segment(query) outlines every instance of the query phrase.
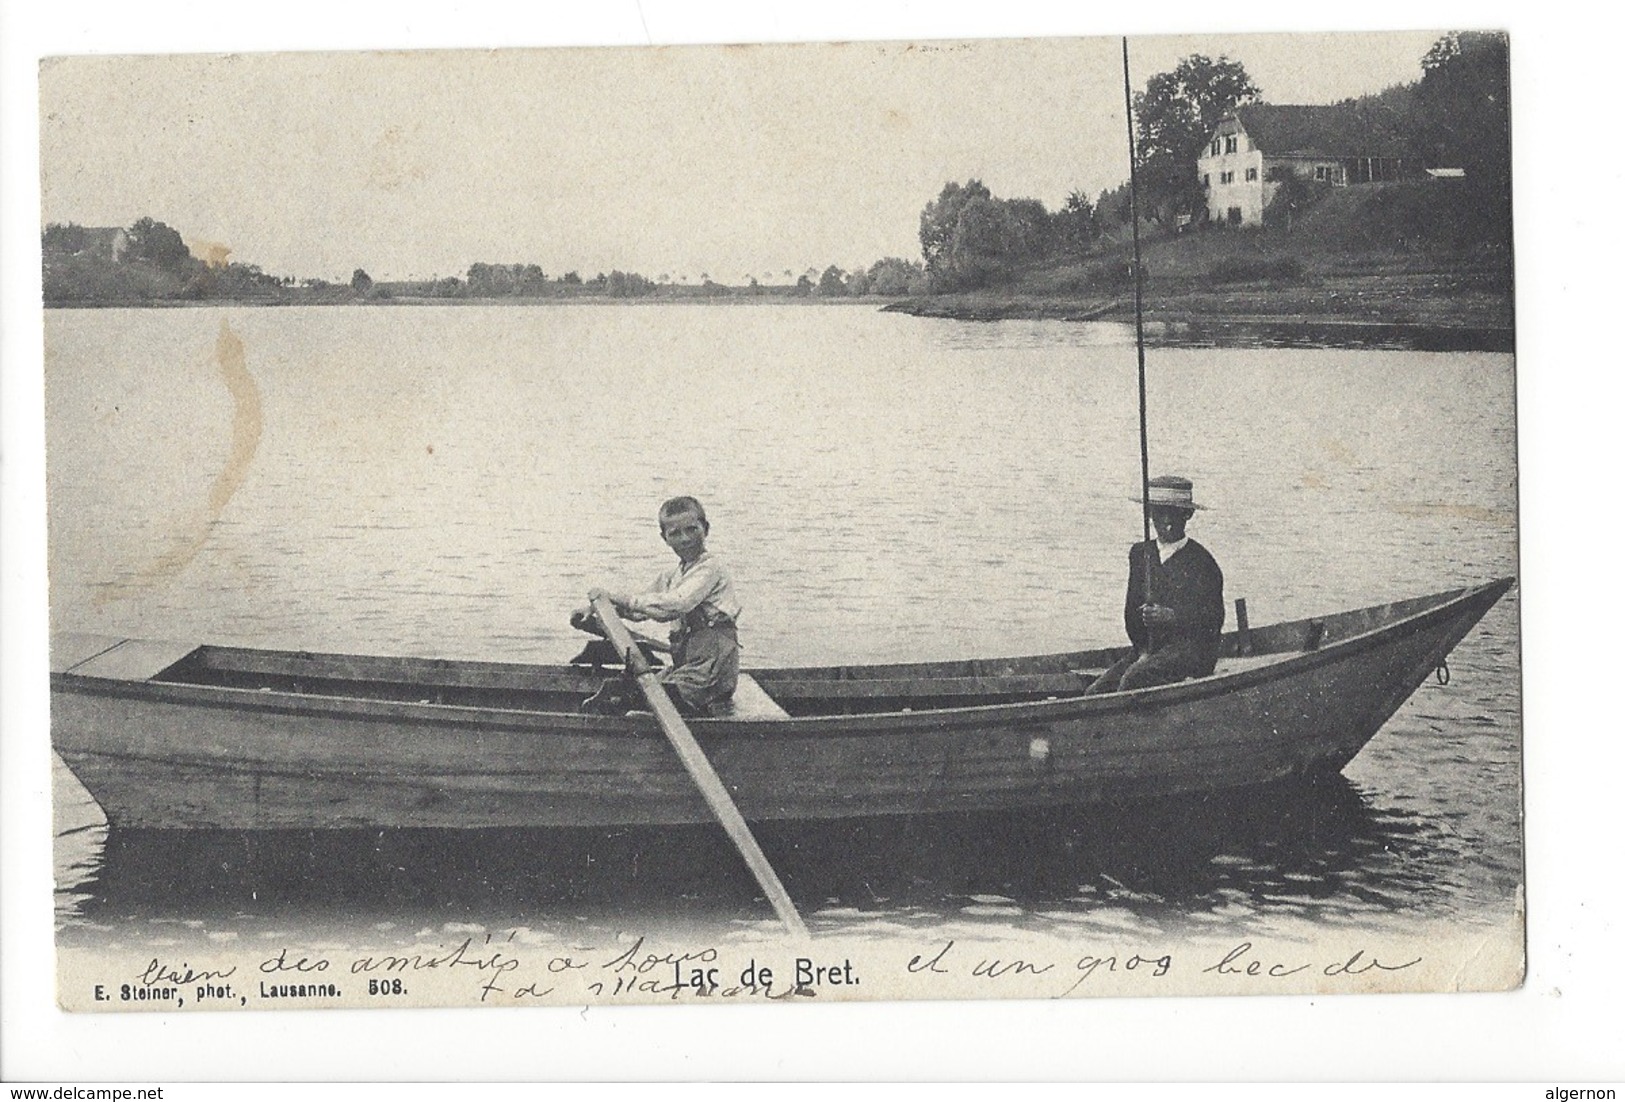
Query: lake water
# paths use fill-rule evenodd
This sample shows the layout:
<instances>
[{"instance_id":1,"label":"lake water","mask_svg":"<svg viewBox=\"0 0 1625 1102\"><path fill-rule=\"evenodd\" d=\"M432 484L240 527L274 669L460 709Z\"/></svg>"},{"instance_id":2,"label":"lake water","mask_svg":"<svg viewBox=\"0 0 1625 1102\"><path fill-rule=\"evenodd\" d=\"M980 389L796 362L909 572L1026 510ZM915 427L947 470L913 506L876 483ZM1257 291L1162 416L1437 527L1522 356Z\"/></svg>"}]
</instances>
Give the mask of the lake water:
<instances>
[{"instance_id":1,"label":"lake water","mask_svg":"<svg viewBox=\"0 0 1625 1102\"><path fill-rule=\"evenodd\" d=\"M639 587L667 564L653 512L676 492L700 496L747 607L741 626L747 664L770 665L991 656L1119 644L1125 549L1141 532L1133 331L1116 324L931 321L848 306L586 305L47 311L45 340L52 625L56 629L293 649L556 662L580 649L566 616L593 583ZM1329 790L1283 793L1267 808L1212 800L1116 817L1061 815L843 828L762 839L814 929L881 938L924 929L991 936L1015 930L1238 930L1291 937L1324 925L1399 930L1419 921L1498 925L1515 915L1522 876L1517 590L1452 655L1448 687L1429 680ZM1148 352L1151 466L1193 477L1203 510L1191 524L1258 625L1427 593L1517 572L1513 358L1503 353L1166 346ZM571 932L700 925L721 937L759 937L770 916L717 831L630 837L386 835L161 838L109 835L93 802L57 762L57 916L63 942L134 946L274 937L294 922L339 945L364 946L384 930L509 929Z\"/></svg>"}]
</instances>

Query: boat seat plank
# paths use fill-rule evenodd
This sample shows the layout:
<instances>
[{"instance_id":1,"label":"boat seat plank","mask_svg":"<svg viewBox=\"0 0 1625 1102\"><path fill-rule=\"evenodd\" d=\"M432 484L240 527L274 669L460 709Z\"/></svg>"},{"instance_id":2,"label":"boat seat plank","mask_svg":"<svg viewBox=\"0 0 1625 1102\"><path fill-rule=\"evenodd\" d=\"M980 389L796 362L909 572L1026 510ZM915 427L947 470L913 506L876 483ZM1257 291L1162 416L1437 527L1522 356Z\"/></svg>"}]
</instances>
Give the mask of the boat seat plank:
<instances>
[{"instance_id":1,"label":"boat seat plank","mask_svg":"<svg viewBox=\"0 0 1625 1102\"><path fill-rule=\"evenodd\" d=\"M740 673L729 709L720 714L733 719L787 719L792 717L749 674Z\"/></svg>"},{"instance_id":2,"label":"boat seat plank","mask_svg":"<svg viewBox=\"0 0 1625 1102\"><path fill-rule=\"evenodd\" d=\"M786 699L869 699L918 696L938 698L994 696L1016 694L1075 694L1082 691L1100 671L1072 671L1060 674L1023 674L994 677L872 678L848 680L817 680L797 678L774 679L769 683Z\"/></svg>"},{"instance_id":3,"label":"boat seat plank","mask_svg":"<svg viewBox=\"0 0 1625 1102\"><path fill-rule=\"evenodd\" d=\"M586 666L541 666L473 661L254 650L211 646L202 648L194 661L203 669L239 676L285 677L294 679L410 686L527 691L592 691L605 675Z\"/></svg>"},{"instance_id":4,"label":"boat seat plank","mask_svg":"<svg viewBox=\"0 0 1625 1102\"><path fill-rule=\"evenodd\" d=\"M93 651L77 662L68 664L58 671L115 680L136 681L148 680L196 650L196 644L154 640L125 639L99 651ZM53 649L53 668L58 660Z\"/></svg>"}]
</instances>

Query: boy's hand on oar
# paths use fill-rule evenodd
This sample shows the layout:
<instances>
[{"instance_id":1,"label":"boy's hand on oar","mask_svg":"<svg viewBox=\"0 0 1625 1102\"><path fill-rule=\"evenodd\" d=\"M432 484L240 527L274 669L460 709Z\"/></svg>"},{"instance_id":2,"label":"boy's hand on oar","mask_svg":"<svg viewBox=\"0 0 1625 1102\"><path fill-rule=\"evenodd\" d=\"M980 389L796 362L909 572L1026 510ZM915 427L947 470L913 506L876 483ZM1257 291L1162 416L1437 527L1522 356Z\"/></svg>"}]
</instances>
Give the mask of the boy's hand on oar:
<instances>
[{"instance_id":1,"label":"boy's hand on oar","mask_svg":"<svg viewBox=\"0 0 1625 1102\"><path fill-rule=\"evenodd\" d=\"M624 611L630 602L630 597L625 594L596 587L589 590L588 598L590 602L603 598L607 600L620 612Z\"/></svg>"}]
</instances>

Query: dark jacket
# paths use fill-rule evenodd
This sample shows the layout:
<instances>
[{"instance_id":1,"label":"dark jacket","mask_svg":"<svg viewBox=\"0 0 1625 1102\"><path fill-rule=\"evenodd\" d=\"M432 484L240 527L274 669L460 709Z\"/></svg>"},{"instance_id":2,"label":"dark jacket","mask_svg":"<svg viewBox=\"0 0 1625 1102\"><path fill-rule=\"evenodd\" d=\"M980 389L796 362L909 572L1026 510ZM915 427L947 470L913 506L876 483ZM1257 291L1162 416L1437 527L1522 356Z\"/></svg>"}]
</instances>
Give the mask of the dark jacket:
<instances>
[{"instance_id":1,"label":"dark jacket","mask_svg":"<svg viewBox=\"0 0 1625 1102\"><path fill-rule=\"evenodd\" d=\"M1125 603L1125 628L1138 653L1153 653L1175 642L1185 642L1199 658L1200 676L1211 673L1218 656L1219 639L1225 620L1222 571L1210 553L1192 538L1165 563L1159 561L1155 540L1136 544L1131 548L1129 578ZM1171 608L1178 619L1174 625L1152 631L1145 626L1139 609L1147 602ZM1150 597L1147 601L1147 570L1150 575Z\"/></svg>"}]
</instances>

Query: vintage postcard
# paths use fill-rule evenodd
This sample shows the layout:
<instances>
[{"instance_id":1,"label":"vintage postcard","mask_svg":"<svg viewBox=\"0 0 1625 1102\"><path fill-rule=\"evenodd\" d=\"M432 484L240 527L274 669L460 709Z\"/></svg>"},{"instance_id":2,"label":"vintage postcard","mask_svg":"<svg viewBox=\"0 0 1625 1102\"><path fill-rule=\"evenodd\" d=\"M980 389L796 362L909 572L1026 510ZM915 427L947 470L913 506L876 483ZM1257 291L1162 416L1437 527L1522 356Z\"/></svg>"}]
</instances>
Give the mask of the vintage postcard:
<instances>
[{"instance_id":1,"label":"vintage postcard","mask_svg":"<svg viewBox=\"0 0 1625 1102\"><path fill-rule=\"evenodd\" d=\"M1524 981L1524 878L1508 38L1446 28L1422 32L420 52L48 57L39 68L57 1001L75 1012L550 1006L1509 990Z\"/></svg>"}]
</instances>

